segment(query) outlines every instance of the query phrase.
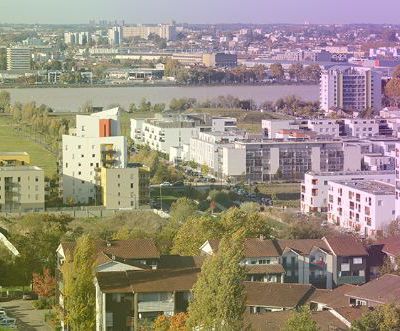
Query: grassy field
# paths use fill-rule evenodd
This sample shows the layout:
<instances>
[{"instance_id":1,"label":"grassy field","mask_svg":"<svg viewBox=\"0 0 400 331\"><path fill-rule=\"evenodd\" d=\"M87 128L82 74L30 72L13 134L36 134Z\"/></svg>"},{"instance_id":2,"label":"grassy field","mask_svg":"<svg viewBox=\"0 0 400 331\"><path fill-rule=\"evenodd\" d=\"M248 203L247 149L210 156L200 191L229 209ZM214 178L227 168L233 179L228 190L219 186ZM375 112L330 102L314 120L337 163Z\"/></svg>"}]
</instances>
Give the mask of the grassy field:
<instances>
[{"instance_id":1,"label":"grassy field","mask_svg":"<svg viewBox=\"0 0 400 331\"><path fill-rule=\"evenodd\" d=\"M31 160L31 164L36 165L44 169L45 175L50 176L56 173L56 159L51 153L46 150L41 146L28 139L29 138L21 137L12 127L12 119L8 117L4 116L0 116L0 152L26 152L30 154Z\"/></svg>"}]
</instances>

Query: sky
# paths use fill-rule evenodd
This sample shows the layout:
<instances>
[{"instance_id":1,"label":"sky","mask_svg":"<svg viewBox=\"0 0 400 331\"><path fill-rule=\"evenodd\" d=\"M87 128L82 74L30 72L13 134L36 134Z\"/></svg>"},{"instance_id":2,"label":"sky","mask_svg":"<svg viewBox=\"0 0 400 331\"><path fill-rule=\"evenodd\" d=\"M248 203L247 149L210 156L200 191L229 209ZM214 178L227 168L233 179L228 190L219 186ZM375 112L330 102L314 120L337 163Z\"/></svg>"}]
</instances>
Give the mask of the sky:
<instances>
[{"instance_id":1,"label":"sky","mask_svg":"<svg viewBox=\"0 0 400 331\"><path fill-rule=\"evenodd\" d=\"M327 24L334 23L400 23L400 0L258 0L0 0L0 23L57 23L64 24L87 23L90 19L123 20L127 23L157 23L174 21L192 23L302 23L306 22Z\"/></svg>"}]
</instances>

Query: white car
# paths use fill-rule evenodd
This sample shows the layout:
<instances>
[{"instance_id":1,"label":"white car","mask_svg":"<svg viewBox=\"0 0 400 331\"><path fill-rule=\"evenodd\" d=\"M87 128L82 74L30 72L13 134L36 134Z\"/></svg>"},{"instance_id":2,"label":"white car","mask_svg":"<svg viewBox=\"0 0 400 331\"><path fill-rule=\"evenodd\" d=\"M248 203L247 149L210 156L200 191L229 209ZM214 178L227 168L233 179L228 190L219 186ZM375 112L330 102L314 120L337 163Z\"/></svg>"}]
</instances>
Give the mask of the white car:
<instances>
[{"instance_id":1,"label":"white car","mask_svg":"<svg viewBox=\"0 0 400 331\"><path fill-rule=\"evenodd\" d=\"M168 186L169 187L173 185L169 182L164 182L159 185L161 186Z\"/></svg>"},{"instance_id":2,"label":"white car","mask_svg":"<svg viewBox=\"0 0 400 331\"><path fill-rule=\"evenodd\" d=\"M3 326L5 326L9 328L16 328L16 320L15 318L5 317L7 318L3 318L0 322L0 325Z\"/></svg>"}]
</instances>

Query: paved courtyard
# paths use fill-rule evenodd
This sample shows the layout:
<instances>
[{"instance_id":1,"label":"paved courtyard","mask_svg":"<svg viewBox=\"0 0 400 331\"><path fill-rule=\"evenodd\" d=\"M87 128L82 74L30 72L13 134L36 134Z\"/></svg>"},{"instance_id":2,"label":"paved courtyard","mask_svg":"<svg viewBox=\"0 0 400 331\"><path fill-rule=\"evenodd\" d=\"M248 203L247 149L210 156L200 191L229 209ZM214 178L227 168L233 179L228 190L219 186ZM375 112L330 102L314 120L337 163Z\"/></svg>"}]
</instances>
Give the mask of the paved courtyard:
<instances>
[{"instance_id":1,"label":"paved courtyard","mask_svg":"<svg viewBox=\"0 0 400 331\"><path fill-rule=\"evenodd\" d=\"M38 310L34 309L32 305L32 301L22 300L15 300L8 302L0 302L0 307L4 308L9 316L17 319L18 330L25 331L50 331L52 330L49 326L45 324L44 320L44 316L47 310Z\"/></svg>"}]
</instances>

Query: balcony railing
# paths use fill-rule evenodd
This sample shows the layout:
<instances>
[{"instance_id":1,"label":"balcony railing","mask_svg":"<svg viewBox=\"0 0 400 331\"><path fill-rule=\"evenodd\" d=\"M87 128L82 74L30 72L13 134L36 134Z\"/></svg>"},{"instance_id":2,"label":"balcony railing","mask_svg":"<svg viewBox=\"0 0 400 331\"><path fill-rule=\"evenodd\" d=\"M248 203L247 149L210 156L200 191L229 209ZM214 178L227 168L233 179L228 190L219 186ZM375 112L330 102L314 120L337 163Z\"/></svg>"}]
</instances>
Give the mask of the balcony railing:
<instances>
[{"instance_id":1,"label":"balcony railing","mask_svg":"<svg viewBox=\"0 0 400 331\"><path fill-rule=\"evenodd\" d=\"M341 276L340 278L339 276L337 283L338 285L347 284L361 284L365 283L365 277L363 276Z\"/></svg>"}]
</instances>

